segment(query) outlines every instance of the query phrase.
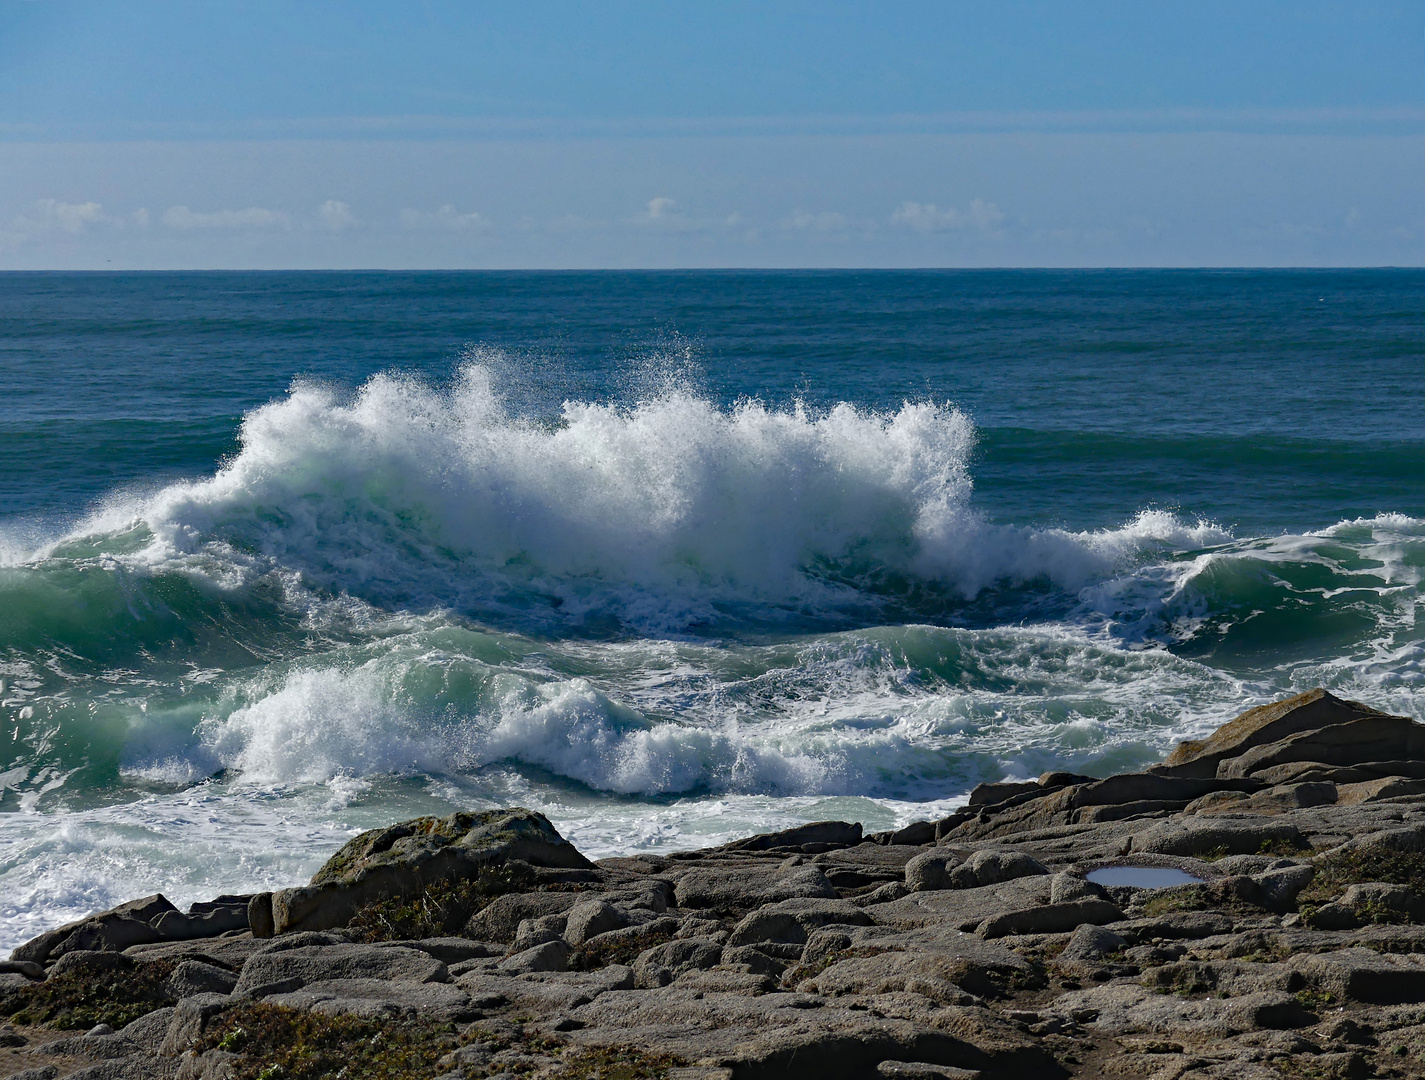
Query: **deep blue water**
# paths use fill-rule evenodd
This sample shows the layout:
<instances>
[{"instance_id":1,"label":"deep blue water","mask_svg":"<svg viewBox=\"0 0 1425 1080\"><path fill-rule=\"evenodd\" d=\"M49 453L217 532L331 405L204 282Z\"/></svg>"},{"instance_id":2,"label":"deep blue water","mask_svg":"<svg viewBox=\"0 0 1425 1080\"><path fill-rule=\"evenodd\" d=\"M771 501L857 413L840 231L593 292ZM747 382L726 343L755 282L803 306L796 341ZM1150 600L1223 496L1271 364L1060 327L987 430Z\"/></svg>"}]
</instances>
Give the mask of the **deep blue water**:
<instances>
[{"instance_id":1,"label":"deep blue water","mask_svg":"<svg viewBox=\"0 0 1425 1080\"><path fill-rule=\"evenodd\" d=\"M1111 525L1151 503L1257 530L1300 528L1383 510L1420 514L1425 496L1414 475L1425 443L1425 391L1419 371L1425 344L1425 272L1353 271L1111 271L7 274L0 277L0 370L9 393L0 423L0 514L73 512L121 484L204 474L234 450L242 414L283 394L298 375L352 388L379 371L398 369L445 381L472 345L503 350L514 377L505 388L518 410L548 416L566 398L626 401L646 386L650 366L681 371L721 405L749 395L780 406L799 398L818 409L843 401L892 410L904 400L950 400L972 415L982 438L974 461L978 505L1004 521L1055 521L1077 528Z\"/></svg>"},{"instance_id":2,"label":"deep blue water","mask_svg":"<svg viewBox=\"0 0 1425 1080\"><path fill-rule=\"evenodd\" d=\"M1425 271L0 274L0 778L0 944L95 906L162 888L176 898L300 879L353 829L420 812L514 802L540 807L589 851L687 845L786 821L839 815L878 827L944 809L981 779L1063 766L1102 773L1138 766L1250 705L1315 684L1421 717L1425 548Z\"/></svg>"}]
</instances>

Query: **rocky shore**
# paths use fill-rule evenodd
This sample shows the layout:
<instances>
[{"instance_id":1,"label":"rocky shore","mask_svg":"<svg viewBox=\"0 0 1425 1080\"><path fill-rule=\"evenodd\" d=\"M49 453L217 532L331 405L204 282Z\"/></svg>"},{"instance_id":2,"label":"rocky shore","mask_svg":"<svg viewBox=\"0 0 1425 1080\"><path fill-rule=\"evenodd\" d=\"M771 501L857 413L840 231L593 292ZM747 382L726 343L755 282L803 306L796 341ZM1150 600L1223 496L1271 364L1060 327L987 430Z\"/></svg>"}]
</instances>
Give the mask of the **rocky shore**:
<instances>
[{"instance_id":1,"label":"rocky shore","mask_svg":"<svg viewBox=\"0 0 1425 1080\"><path fill-rule=\"evenodd\" d=\"M94 1080L254 1080L391 1077L724 1080L771 1078L948 1080L1073 1077L1180 1079L1425 1076L1425 726L1317 690L1249 712L1145 772L1100 778L1053 772L1031 782L981 785L953 816L867 836L857 824L822 822L699 851L588 861L540 815L519 809L408 821L353 838L307 885L253 896L222 896L184 912L152 895L40 935L0 963L0 1078Z\"/></svg>"}]
</instances>

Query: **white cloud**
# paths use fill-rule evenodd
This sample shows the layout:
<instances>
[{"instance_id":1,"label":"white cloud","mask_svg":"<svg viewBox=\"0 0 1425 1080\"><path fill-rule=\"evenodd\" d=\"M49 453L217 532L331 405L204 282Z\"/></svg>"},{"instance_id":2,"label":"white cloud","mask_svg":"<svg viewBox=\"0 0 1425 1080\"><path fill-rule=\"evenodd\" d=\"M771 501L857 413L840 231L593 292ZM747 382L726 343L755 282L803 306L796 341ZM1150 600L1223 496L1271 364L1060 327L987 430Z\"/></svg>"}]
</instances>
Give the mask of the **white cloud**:
<instances>
[{"instance_id":1,"label":"white cloud","mask_svg":"<svg viewBox=\"0 0 1425 1080\"><path fill-rule=\"evenodd\" d=\"M88 226L108 221L103 213L101 204L97 202L71 203L48 198L35 201L30 214L17 217L14 222L17 229L26 232L38 232L56 229L76 235Z\"/></svg>"},{"instance_id":2,"label":"white cloud","mask_svg":"<svg viewBox=\"0 0 1425 1080\"><path fill-rule=\"evenodd\" d=\"M150 223L150 216L149 211L145 208L141 208L131 213L131 219L134 224L141 228L146 228Z\"/></svg>"},{"instance_id":3,"label":"white cloud","mask_svg":"<svg viewBox=\"0 0 1425 1080\"><path fill-rule=\"evenodd\" d=\"M968 228L976 228L985 232L992 232L1004 221L1005 216L993 202L975 199L964 212L953 207L941 208L934 203L905 202L891 214L891 222L925 233Z\"/></svg>"},{"instance_id":4,"label":"white cloud","mask_svg":"<svg viewBox=\"0 0 1425 1080\"><path fill-rule=\"evenodd\" d=\"M649 199L643 212L630 219L633 225L654 228L667 233L691 233L735 227L740 221L740 215L734 214L716 218L700 218L687 215L679 211L677 201L664 195Z\"/></svg>"},{"instance_id":5,"label":"white cloud","mask_svg":"<svg viewBox=\"0 0 1425 1080\"><path fill-rule=\"evenodd\" d=\"M487 218L475 211L464 213L457 212L452 204L444 204L434 213L423 212L412 209L403 209L400 214L400 219L406 226L414 228L438 228L453 231L488 228L491 224Z\"/></svg>"},{"instance_id":6,"label":"white cloud","mask_svg":"<svg viewBox=\"0 0 1425 1080\"><path fill-rule=\"evenodd\" d=\"M354 226L357 222L350 205L345 202L329 199L322 203L318 210L318 214L322 224L327 228L333 231L340 231Z\"/></svg>"},{"instance_id":7,"label":"white cloud","mask_svg":"<svg viewBox=\"0 0 1425 1080\"><path fill-rule=\"evenodd\" d=\"M167 226L180 229L230 229L273 228L286 226L289 220L287 214L262 208L252 207L242 210L221 210L210 212L195 212L185 205L172 207L163 214L162 221Z\"/></svg>"},{"instance_id":8,"label":"white cloud","mask_svg":"<svg viewBox=\"0 0 1425 1080\"><path fill-rule=\"evenodd\" d=\"M845 215L834 212L811 213L797 210L784 222L788 228L822 232L838 231L846 228L852 223Z\"/></svg>"}]
</instances>

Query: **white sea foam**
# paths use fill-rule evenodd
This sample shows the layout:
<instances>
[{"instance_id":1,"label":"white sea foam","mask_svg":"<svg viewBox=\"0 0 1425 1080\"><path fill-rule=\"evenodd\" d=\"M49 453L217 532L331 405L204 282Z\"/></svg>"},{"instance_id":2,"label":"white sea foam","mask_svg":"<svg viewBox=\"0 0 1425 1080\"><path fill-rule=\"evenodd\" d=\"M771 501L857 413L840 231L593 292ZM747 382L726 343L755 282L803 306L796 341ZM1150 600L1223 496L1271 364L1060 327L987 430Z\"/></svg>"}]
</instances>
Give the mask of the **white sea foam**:
<instances>
[{"instance_id":1,"label":"white sea foam","mask_svg":"<svg viewBox=\"0 0 1425 1080\"><path fill-rule=\"evenodd\" d=\"M1186 526L1167 513L1145 512L1124 528L1085 534L990 525L973 510L967 463L975 438L970 420L953 407L915 402L885 415L842 404L821 415L745 401L725 411L687 390L671 388L630 407L568 402L558 423L535 423L508 414L488 368L472 363L446 392L402 376L376 375L349 401L325 387L303 385L244 419L240 452L208 481L176 484L144 499L114 499L68 539L71 550L92 551L96 538L130 536L137 525L153 540L139 553L123 545L110 556L135 566L181 568L229 589L274 574L294 597L303 585L391 609L451 608L533 627L615 616L631 629L658 635L724 619L731 608L830 611L874 601L881 581L915 579L959 597L972 597L991 585L1042 580L1076 591L1146 552L1230 541L1213 525Z\"/></svg>"},{"instance_id":2,"label":"white sea foam","mask_svg":"<svg viewBox=\"0 0 1425 1080\"><path fill-rule=\"evenodd\" d=\"M220 768L245 783L278 789L303 784L343 784L388 776L474 776L491 767L511 765L550 774L597 791L644 796L678 794L859 795L933 800L1003 773L1034 775L1049 768L1140 764L1170 746L1183 713L1217 715L1217 703L1240 693L1230 679L1161 651L1127 652L1063 627L974 631L911 625L825 635L794 646L648 642L550 644L523 664L490 664L485 639L473 634L465 649L447 632L425 631L358 650L368 658L314 657L286 670L272 669L231 689L189 739L183 755L195 775ZM160 781L182 775L171 745L149 735L125 765L130 774ZM598 679L564 674L571 668L595 668ZM182 737L183 723L163 729Z\"/></svg>"}]
</instances>

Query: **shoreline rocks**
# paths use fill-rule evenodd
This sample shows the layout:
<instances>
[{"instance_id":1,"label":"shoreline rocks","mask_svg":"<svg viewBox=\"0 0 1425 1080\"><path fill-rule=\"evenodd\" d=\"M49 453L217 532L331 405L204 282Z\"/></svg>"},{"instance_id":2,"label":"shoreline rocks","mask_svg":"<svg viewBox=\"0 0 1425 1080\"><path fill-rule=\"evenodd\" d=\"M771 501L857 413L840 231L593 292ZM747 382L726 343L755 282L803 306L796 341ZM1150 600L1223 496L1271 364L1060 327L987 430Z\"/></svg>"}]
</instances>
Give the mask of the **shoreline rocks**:
<instances>
[{"instance_id":1,"label":"shoreline rocks","mask_svg":"<svg viewBox=\"0 0 1425 1080\"><path fill-rule=\"evenodd\" d=\"M1317 690L1250 711L1145 772L1098 778L1058 772L1030 781L983 785L950 817L865 836L857 823L818 822L698 851L588 861L539 814L516 809L408 821L353 838L305 885L252 896L224 896L182 912L155 895L41 934L0 964L0 1075L197 1080L266 1076L639 1077L685 1080L1026 1077L1405 1077L1425 1075L1425 726ZM1184 870L1195 881L1163 888L1095 883L1088 875L1110 866Z\"/></svg>"}]
</instances>

